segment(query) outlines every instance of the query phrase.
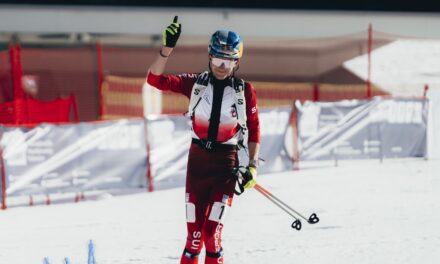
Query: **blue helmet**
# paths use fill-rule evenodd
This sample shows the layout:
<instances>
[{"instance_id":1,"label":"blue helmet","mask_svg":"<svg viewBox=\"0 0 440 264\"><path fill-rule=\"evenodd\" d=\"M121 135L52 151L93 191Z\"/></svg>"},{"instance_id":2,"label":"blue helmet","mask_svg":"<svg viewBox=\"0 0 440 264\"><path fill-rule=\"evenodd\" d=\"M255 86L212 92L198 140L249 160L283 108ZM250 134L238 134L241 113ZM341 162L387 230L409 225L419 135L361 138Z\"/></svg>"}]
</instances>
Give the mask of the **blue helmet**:
<instances>
[{"instance_id":1,"label":"blue helmet","mask_svg":"<svg viewBox=\"0 0 440 264\"><path fill-rule=\"evenodd\" d=\"M209 54L217 57L221 57L231 59L238 59L242 57L243 47L243 43L240 36L235 31L218 30L212 35L210 43L208 49Z\"/></svg>"}]
</instances>

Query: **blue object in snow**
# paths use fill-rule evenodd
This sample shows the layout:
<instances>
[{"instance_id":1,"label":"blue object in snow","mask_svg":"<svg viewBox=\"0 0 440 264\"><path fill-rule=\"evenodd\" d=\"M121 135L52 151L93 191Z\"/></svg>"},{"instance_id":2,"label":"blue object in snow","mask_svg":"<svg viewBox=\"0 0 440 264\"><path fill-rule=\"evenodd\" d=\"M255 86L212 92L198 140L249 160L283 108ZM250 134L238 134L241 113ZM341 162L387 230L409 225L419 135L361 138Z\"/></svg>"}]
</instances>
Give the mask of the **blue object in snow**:
<instances>
[{"instance_id":1,"label":"blue object in snow","mask_svg":"<svg viewBox=\"0 0 440 264\"><path fill-rule=\"evenodd\" d=\"M94 253L94 245L92 240L89 241L88 250L88 260L87 264L96 264Z\"/></svg>"}]
</instances>

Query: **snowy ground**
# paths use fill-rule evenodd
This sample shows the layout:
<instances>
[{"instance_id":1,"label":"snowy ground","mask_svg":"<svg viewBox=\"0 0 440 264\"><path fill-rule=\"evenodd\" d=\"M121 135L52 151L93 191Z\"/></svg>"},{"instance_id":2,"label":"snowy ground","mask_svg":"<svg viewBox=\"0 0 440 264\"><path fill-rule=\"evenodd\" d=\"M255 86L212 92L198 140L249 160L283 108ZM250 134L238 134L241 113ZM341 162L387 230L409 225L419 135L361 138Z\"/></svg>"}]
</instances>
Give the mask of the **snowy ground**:
<instances>
[{"instance_id":1,"label":"snowy ground","mask_svg":"<svg viewBox=\"0 0 440 264\"><path fill-rule=\"evenodd\" d=\"M305 164L303 170L260 176L260 183L297 210L307 215L315 211L322 220L315 226L304 224L301 231L290 229L291 219L257 192L253 190L235 199L227 220L223 235L226 264L289 264L293 263L306 264L359 264L384 263L388 264L417 263L432 264L440 262L440 161L408 160L386 160L382 163L375 161L340 161L339 166L335 167L323 163ZM42 263L43 257L48 256L51 263L61 263L67 255L73 263L86 263L88 239L93 239L96 246L95 255L99 264L135 263L174 264L178 263L186 235L183 187L161 191L116 197L109 197L96 201L56 205L13 208L0 212L0 263L19 264Z\"/></svg>"}]
</instances>

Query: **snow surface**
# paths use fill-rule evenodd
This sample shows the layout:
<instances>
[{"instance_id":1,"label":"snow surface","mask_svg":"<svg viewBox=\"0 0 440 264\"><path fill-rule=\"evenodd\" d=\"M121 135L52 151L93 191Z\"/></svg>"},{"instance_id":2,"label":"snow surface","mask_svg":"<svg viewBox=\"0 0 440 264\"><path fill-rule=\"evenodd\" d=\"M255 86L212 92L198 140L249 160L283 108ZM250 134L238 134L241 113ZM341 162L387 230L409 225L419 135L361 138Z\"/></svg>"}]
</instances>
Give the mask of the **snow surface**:
<instances>
[{"instance_id":1,"label":"snow surface","mask_svg":"<svg viewBox=\"0 0 440 264\"><path fill-rule=\"evenodd\" d=\"M259 176L260 183L294 208L307 216L313 212L317 213L321 220L317 225L309 225L303 222L303 229L298 231L291 229L291 218L253 189L235 199L224 228L223 241L226 264L288 264L295 263L312 264L316 263L359 264L384 263L388 264L417 263L432 264L440 262L440 161L427 161L420 159L400 160L385 160L382 164L378 160L360 161L339 161L338 168L327 162L301 164L302 170ZM100 200L56 205L12 208L0 212L0 263L20 264L43 263L43 257L48 256L51 263L63 263L64 257L69 257L72 263L86 263L88 239L93 239L95 246L95 256L99 264L112 263L175 264L179 262L186 235L184 204L184 189L179 187L174 189L115 197L103 196Z\"/></svg>"}]
</instances>

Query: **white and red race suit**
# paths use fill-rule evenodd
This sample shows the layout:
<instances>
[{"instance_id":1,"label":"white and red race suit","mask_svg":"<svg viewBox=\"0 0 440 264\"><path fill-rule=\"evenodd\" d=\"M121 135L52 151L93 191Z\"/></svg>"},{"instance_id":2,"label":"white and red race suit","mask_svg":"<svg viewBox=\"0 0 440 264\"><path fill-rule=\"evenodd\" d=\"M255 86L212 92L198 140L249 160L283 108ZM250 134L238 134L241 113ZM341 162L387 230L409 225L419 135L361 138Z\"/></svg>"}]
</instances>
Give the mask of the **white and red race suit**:
<instances>
[{"instance_id":1,"label":"white and red race suit","mask_svg":"<svg viewBox=\"0 0 440 264\"><path fill-rule=\"evenodd\" d=\"M181 258L181 264L198 264L198 255L205 244L206 250L205 264L223 263L223 253L221 243L221 235L224 221L233 199L236 179L232 172L234 168L238 166L237 147L240 132L234 95L235 91L230 78L219 82L210 74L210 80L203 92L197 105L192 114L192 143L189 151L186 182L186 207L187 229L188 233L185 248ZM190 99L193 87L197 80L199 74L163 75L156 75L149 73L147 77L148 84L162 91L171 91L183 94ZM250 83L245 82L244 95L246 103L246 122L248 133L248 142L254 142L259 143L260 137L260 129L255 90ZM219 98L213 94L215 89L223 89L221 101L216 108L221 107L218 119L218 131L214 148L207 150L201 142L206 142L210 132L210 121L214 98Z\"/></svg>"}]
</instances>

